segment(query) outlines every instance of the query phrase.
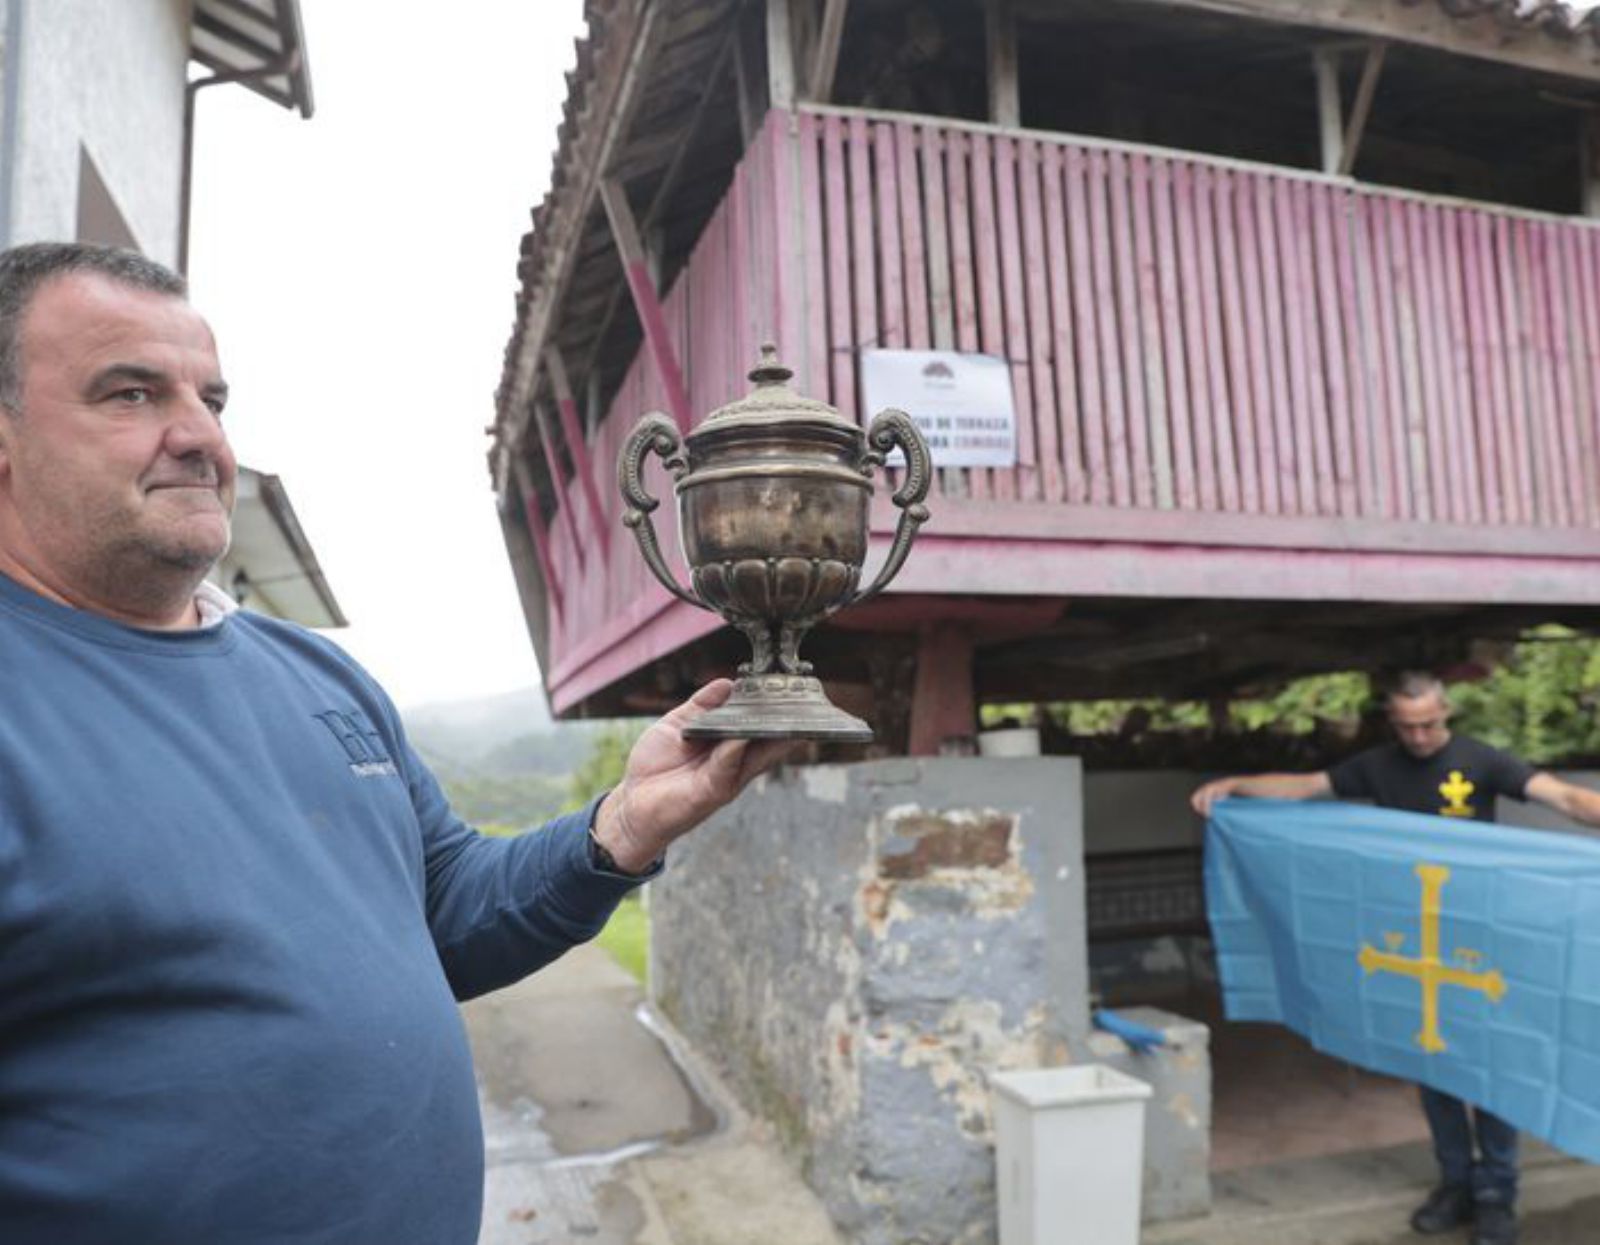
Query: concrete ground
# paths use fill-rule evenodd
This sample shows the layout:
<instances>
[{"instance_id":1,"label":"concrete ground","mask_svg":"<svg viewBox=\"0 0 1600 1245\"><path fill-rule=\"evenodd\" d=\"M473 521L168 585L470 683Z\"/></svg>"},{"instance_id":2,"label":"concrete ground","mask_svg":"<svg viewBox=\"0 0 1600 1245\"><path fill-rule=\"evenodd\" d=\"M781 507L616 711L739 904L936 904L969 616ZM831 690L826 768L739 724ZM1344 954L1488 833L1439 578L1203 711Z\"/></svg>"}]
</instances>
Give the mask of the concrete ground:
<instances>
[{"instance_id":1,"label":"concrete ground","mask_svg":"<svg viewBox=\"0 0 1600 1245\"><path fill-rule=\"evenodd\" d=\"M463 1007L477 1065L487 1147L485 1209L480 1245L744 1245L762 1240L797 1245L842 1245L823 1210L758 1123L743 1115L712 1075L668 1030L641 1022L642 991L604 951L586 945L525 982Z\"/></svg>"},{"instance_id":2,"label":"concrete ground","mask_svg":"<svg viewBox=\"0 0 1600 1245\"><path fill-rule=\"evenodd\" d=\"M760 1123L745 1116L708 1067L643 1009L643 991L605 952L589 945L519 985L463 1008L478 1067L488 1159L482 1245L846 1245ZM1426 1144L1412 1143L1316 1157L1289 1157L1273 1164L1247 1160L1247 1129L1236 1148L1242 1165L1213 1173L1214 1211L1202 1219L1146 1227L1140 1245L1421 1245L1406 1225L1409 1213L1431 1185L1434 1170ZM1522 1245L1584 1245L1600 1241L1600 1170L1529 1142L1524 1167ZM1254 1115L1263 1105L1245 1098L1229 1108ZM1372 1088L1358 1085L1352 1099L1370 1107ZM1437 1239L1443 1245L1465 1245L1466 1231Z\"/></svg>"}]
</instances>

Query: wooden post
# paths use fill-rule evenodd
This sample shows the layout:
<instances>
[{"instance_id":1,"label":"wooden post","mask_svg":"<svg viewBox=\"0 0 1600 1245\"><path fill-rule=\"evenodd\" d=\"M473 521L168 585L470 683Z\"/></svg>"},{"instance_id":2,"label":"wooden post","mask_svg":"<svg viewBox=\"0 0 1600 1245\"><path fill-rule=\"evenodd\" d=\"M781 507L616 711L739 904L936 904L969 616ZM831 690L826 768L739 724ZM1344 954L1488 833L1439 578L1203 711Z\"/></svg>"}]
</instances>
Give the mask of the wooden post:
<instances>
[{"instance_id":1,"label":"wooden post","mask_svg":"<svg viewBox=\"0 0 1600 1245\"><path fill-rule=\"evenodd\" d=\"M600 193L650 352L667 394L671 413L681 432L688 433L691 421L691 410L682 374L655 284L650 277L649 266L624 189L616 180L607 178L601 184Z\"/></svg>"},{"instance_id":2,"label":"wooden post","mask_svg":"<svg viewBox=\"0 0 1600 1245\"><path fill-rule=\"evenodd\" d=\"M564 612L563 595L550 552L548 531L544 523L531 473L523 459L520 446L511 446L510 455L516 486L521 497L525 520L545 584L559 616Z\"/></svg>"},{"instance_id":3,"label":"wooden post","mask_svg":"<svg viewBox=\"0 0 1600 1245\"><path fill-rule=\"evenodd\" d=\"M566 484L548 411L544 404L534 399L532 417L537 429L550 476L556 495L557 513L566 528L567 534L577 556L580 573L586 569L586 558L582 540L577 526L572 499Z\"/></svg>"},{"instance_id":4,"label":"wooden post","mask_svg":"<svg viewBox=\"0 0 1600 1245\"><path fill-rule=\"evenodd\" d=\"M1332 174L1337 173L1342 165L1344 132L1338 75L1338 50L1320 47L1312 52L1316 80L1322 172Z\"/></svg>"},{"instance_id":5,"label":"wooden post","mask_svg":"<svg viewBox=\"0 0 1600 1245\"><path fill-rule=\"evenodd\" d=\"M555 395L562 428L596 533L600 541L603 554L609 552L610 531L605 519L586 439L579 421L577 407L559 351L553 344L546 350L545 365Z\"/></svg>"},{"instance_id":6,"label":"wooden post","mask_svg":"<svg viewBox=\"0 0 1600 1245\"><path fill-rule=\"evenodd\" d=\"M946 739L974 736L976 729L976 704L973 670L973 643L970 628L958 623L936 622L923 626L919 640L911 714L909 753L914 756L937 756Z\"/></svg>"},{"instance_id":7,"label":"wooden post","mask_svg":"<svg viewBox=\"0 0 1600 1245\"><path fill-rule=\"evenodd\" d=\"M1581 200L1583 215L1600 218L1600 113L1589 112L1582 115L1580 122L1580 146Z\"/></svg>"},{"instance_id":8,"label":"wooden post","mask_svg":"<svg viewBox=\"0 0 1600 1245\"><path fill-rule=\"evenodd\" d=\"M1388 43L1376 40L1368 48L1361 78L1351 113L1343 132L1338 173L1343 176L1351 175L1372 105L1378 81L1386 54Z\"/></svg>"},{"instance_id":9,"label":"wooden post","mask_svg":"<svg viewBox=\"0 0 1600 1245\"><path fill-rule=\"evenodd\" d=\"M766 0L767 69L770 108L792 112L796 102L796 82L791 0Z\"/></svg>"},{"instance_id":10,"label":"wooden post","mask_svg":"<svg viewBox=\"0 0 1600 1245\"><path fill-rule=\"evenodd\" d=\"M847 8L849 0L825 0L825 7L812 63L808 98L820 103L828 103L833 89Z\"/></svg>"},{"instance_id":11,"label":"wooden post","mask_svg":"<svg viewBox=\"0 0 1600 1245\"><path fill-rule=\"evenodd\" d=\"M1015 16L1011 0L986 0L985 8L990 119L994 124L1015 129L1021 125L1019 81Z\"/></svg>"}]
</instances>

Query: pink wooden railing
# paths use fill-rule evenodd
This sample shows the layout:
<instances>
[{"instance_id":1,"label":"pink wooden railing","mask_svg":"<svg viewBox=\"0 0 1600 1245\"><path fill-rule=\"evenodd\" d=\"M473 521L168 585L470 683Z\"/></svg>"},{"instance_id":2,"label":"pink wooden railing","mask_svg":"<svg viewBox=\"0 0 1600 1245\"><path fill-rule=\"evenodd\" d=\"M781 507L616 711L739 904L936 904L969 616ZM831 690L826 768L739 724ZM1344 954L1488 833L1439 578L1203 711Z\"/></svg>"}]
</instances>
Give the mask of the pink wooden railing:
<instances>
[{"instance_id":1,"label":"pink wooden railing","mask_svg":"<svg viewBox=\"0 0 1600 1245\"><path fill-rule=\"evenodd\" d=\"M1382 548L1529 551L1564 541L1571 550L1600 550L1600 491L1595 452L1600 411L1600 236L1594 224L1391 192L1303 173L1096 141L926 119L818 109L770 116L664 306L697 419L741 392L760 340L776 338L802 389L858 418L857 352L871 346L982 351L1010 360L1018 422L1016 468L940 471L941 513L995 538L1026 522L1032 538L1142 538L1208 543ZM583 565L569 533L574 525L591 564L601 560L581 507L574 524L552 524L552 555L566 598L553 635L557 669L576 668L665 607L630 540L613 541L606 566ZM668 405L647 353L640 351L592 447L598 471L607 472L638 415ZM675 516L669 503L656 513L664 546L676 550ZM609 524L620 521L614 482L601 483Z\"/></svg>"}]
</instances>

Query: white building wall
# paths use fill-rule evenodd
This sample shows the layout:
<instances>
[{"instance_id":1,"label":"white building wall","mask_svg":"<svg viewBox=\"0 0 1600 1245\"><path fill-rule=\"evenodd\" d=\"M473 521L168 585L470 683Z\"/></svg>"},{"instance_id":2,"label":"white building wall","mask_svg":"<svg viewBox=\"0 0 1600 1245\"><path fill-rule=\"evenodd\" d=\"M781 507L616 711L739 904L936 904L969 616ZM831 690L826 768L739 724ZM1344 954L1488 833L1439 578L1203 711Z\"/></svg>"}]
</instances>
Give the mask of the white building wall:
<instances>
[{"instance_id":1,"label":"white building wall","mask_svg":"<svg viewBox=\"0 0 1600 1245\"><path fill-rule=\"evenodd\" d=\"M190 13L190 0L20 0L25 5L21 46L9 244L77 237L81 143L97 166L122 216L145 254L168 264L176 263L178 245L183 121Z\"/></svg>"}]
</instances>

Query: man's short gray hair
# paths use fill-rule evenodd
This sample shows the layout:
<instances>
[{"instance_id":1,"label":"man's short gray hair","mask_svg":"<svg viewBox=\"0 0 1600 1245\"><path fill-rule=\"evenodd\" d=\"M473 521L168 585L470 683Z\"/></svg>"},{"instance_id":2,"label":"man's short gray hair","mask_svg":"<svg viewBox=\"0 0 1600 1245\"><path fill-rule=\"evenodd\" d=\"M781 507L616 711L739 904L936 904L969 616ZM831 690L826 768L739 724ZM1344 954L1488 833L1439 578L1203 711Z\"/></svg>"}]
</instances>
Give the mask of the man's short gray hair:
<instances>
[{"instance_id":1,"label":"man's short gray hair","mask_svg":"<svg viewBox=\"0 0 1600 1245\"><path fill-rule=\"evenodd\" d=\"M1447 705L1449 701L1448 694L1444 684L1436 675L1425 671L1410 670L1399 673L1389 687L1386 699L1419 699L1432 695L1437 695L1441 702Z\"/></svg>"},{"instance_id":2,"label":"man's short gray hair","mask_svg":"<svg viewBox=\"0 0 1600 1245\"><path fill-rule=\"evenodd\" d=\"M82 271L101 275L123 285L186 299L188 287L183 277L163 265L133 251L85 243L42 242L21 245L0 252L0 404L15 415L20 409L22 383L20 338L22 322L36 292L51 279Z\"/></svg>"}]
</instances>

